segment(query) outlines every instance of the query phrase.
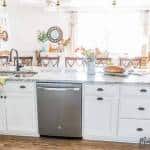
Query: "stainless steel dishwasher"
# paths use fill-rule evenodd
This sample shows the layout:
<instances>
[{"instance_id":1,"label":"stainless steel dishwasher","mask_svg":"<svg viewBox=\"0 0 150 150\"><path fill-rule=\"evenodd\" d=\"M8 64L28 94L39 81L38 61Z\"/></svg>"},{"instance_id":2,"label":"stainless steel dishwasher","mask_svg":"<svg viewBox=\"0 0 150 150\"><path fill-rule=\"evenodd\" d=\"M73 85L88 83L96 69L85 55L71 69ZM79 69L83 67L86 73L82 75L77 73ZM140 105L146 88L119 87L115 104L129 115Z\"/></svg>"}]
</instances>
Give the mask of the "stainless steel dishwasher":
<instances>
[{"instance_id":1,"label":"stainless steel dishwasher","mask_svg":"<svg viewBox=\"0 0 150 150\"><path fill-rule=\"evenodd\" d=\"M82 136L82 86L81 84L63 83L37 83L38 106L38 111L39 131L40 135L46 136L67 137L74 137L81 138Z\"/></svg>"}]
</instances>

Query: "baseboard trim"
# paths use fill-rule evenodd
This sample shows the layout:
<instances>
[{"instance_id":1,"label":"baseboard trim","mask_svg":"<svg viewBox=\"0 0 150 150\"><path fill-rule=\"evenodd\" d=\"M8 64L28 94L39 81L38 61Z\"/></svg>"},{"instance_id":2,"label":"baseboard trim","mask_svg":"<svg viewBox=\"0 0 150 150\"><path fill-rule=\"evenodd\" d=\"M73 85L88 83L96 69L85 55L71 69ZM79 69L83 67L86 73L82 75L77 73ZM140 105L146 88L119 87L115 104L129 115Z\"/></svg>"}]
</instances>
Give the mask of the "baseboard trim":
<instances>
[{"instance_id":1,"label":"baseboard trim","mask_svg":"<svg viewBox=\"0 0 150 150\"><path fill-rule=\"evenodd\" d=\"M139 143L139 140L135 138L125 137L120 137L116 136L118 137L110 136L103 136L89 135L84 135L83 138L85 140L100 141L109 141L114 142L129 143Z\"/></svg>"},{"instance_id":2,"label":"baseboard trim","mask_svg":"<svg viewBox=\"0 0 150 150\"><path fill-rule=\"evenodd\" d=\"M35 132L28 132L14 131L10 131L8 132L0 132L1 135L8 135L21 136L35 137L40 137L39 133Z\"/></svg>"}]
</instances>

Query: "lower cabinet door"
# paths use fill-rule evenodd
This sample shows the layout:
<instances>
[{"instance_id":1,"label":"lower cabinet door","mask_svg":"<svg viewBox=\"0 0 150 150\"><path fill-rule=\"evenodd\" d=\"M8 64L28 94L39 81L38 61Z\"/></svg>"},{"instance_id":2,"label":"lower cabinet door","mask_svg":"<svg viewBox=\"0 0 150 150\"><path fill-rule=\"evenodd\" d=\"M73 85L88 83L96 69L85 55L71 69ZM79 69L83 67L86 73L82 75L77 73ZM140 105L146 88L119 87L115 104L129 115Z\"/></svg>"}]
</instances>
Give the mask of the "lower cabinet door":
<instances>
[{"instance_id":1,"label":"lower cabinet door","mask_svg":"<svg viewBox=\"0 0 150 150\"><path fill-rule=\"evenodd\" d=\"M5 117L6 119L5 112L5 108L4 103L1 99L0 104L0 132L5 132L6 130L6 120Z\"/></svg>"},{"instance_id":2,"label":"lower cabinet door","mask_svg":"<svg viewBox=\"0 0 150 150\"><path fill-rule=\"evenodd\" d=\"M36 127L35 120L35 102L33 97L27 96L24 97L20 96L9 96L6 101L6 110L7 122L7 126L8 132L18 134L23 133L27 134L30 133L35 132L35 125Z\"/></svg>"},{"instance_id":3,"label":"lower cabinet door","mask_svg":"<svg viewBox=\"0 0 150 150\"><path fill-rule=\"evenodd\" d=\"M117 118L118 104L117 100L112 99L108 99L92 96L87 96L85 97L84 108L84 135L93 136L109 136L116 135L117 123Z\"/></svg>"}]
</instances>

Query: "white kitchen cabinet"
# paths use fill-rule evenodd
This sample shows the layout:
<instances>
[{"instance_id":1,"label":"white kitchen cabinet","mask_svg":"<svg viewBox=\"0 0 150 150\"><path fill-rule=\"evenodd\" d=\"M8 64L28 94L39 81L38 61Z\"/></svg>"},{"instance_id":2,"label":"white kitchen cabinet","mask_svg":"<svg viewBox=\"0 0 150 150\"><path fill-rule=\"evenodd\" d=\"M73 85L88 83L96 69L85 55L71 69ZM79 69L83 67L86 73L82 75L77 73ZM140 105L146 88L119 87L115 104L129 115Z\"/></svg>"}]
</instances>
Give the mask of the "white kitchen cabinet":
<instances>
[{"instance_id":1,"label":"white kitchen cabinet","mask_svg":"<svg viewBox=\"0 0 150 150\"><path fill-rule=\"evenodd\" d=\"M141 85L131 84L125 84L120 86L120 96L119 113L118 132L118 136L119 138L127 141L128 142L139 142L140 138L147 137L149 137L150 133L150 87L149 85L139 84Z\"/></svg>"},{"instance_id":2,"label":"white kitchen cabinet","mask_svg":"<svg viewBox=\"0 0 150 150\"><path fill-rule=\"evenodd\" d=\"M150 87L149 85L139 84L141 85L131 84L127 84L129 85L123 84L125 85L121 85L120 88L120 98L123 99L121 98L126 99L124 98L128 99L130 98L134 100L140 99L143 100L148 100L149 102L150 92Z\"/></svg>"},{"instance_id":3,"label":"white kitchen cabinet","mask_svg":"<svg viewBox=\"0 0 150 150\"><path fill-rule=\"evenodd\" d=\"M89 97L85 97L85 120L84 125L85 123L84 130L85 134L99 136L111 136L116 134L116 127L117 115L118 103L113 99L109 99L97 100L97 97L91 96L87 96Z\"/></svg>"},{"instance_id":4,"label":"white kitchen cabinet","mask_svg":"<svg viewBox=\"0 0 150 150\"><path fill-rule=\"evenodd\" d=\"M87 97L87 95L89 96L93 96L91 95L97 96L114 97L118 98L119 97L118 86L119 85L111 84L86 84L84 90L86 91L84 91Z\"/></svg>"},{"instance_id":5,"label":"white kitchen cabinet","mask_svg":"<svg viewBox=\"0 0 150 150\"><path fill-rule=\"evenodd\" d=\"M24 96L13 96L9 95L6 101L6 106L5 104L6 109L7 123L7 128L8 132L17 133L23 132L26 133L35 133L36 131L35 113L35 103L34 98L31 94L31 96L28 96L25 92Z\"/></svg>"},{"instance_id":6,"label":"white kitchen cabinet","mask_svg":"<svg viewBox=\"0 0 150 150\"><path fill-rule=\"evenodd\" d=\"M141 137L149 137L150 133L150 120L144 120L128 119L120 119L119 124L119 135L120 137L124 137L125 138L126 136L126 139L129 139L133 141L133 140L138 142Z\"/></svg>"},{"instance_id":7,"label":"white kitchen cabinet","mask_svg":"<svg viewBox=\"0 0 150 150\"><path fill-rule=\"evenodd\" d=\"M122 97L120 104L120 118L123 119L150 119L150 102L146 100L142 99L143 100L135 99L135 100L130 98L128 99L123 99Z\"/></svg>"},{"instance_id":8,"label":"white kitchen cabinet","mask_svg":"<svg viewBox=\"0 0 150 150\"><path fill-rule=\"evenodd\" d=\"M37 112L36 93L36 86L35 82L31 82L15 81L8 81L4 87L0 91L2 98L1 97L0 108L0 117L3 116L0 119L0 128L2 128L2 131L0 130L1 134L3 130L5 133L6 134L12 135L29 136L38 136L38 129Z\"/></svg>"},{"instance_id":9,"label":"white kitchen cabinet","mask_svg":"<svg viewBox=\"0 0 150 150\"><path fill-rule=\"evenodd\" d=\"M83 127L83 135L85 139L88 139L94 137L107 137L116 136L117 132L117 128L118 110L118 96L112 92L112 91L116 92L117 88L119 93L119 89L118 85L103 85L101 86L101 84L98 85L89 85L91 84L84 86L84 91L83 112L84 116ZM93 88L97 89L102 89L98 92L97 90L95 91L96 92L92 91L90 96L89 93L86 92L93 87ZM111 94L106 94L104 93L113 93ZM105 87L105 89L103 88L102 87ZM101 93L102 91L102 95Z\"/></svg>"},{"instance_id":10,"label":"white kitchen cabinet","mask_svg":"<svg viewBox=\"0 0 150 150\"><path fill-rule=\"evenodd\" d=\"M0 97L0 130L1 134L3 132L5 132L6 128L6 121L5 118L6 120L5 112L5 108L4 103Z\"/></svg>"}]
</instances>

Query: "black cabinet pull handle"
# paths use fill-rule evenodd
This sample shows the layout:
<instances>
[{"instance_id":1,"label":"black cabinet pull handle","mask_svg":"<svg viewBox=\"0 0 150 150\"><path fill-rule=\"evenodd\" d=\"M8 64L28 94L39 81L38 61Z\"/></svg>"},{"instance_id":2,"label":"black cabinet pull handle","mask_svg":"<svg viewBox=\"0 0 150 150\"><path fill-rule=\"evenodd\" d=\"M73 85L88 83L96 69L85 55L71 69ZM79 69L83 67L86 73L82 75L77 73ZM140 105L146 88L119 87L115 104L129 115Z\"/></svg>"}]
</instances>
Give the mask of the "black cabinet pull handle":
<instances>
[{"instance_id":1,"label":"black cabinet pull handle","mask_svg":"<svg viewBox=\"0 0 150 150\"><path fill-rule=\"evenodd\" d=\"M142 89L139 91L144 93L148 91L145 89Z\"/></svg>"},{"instance_id":2,"label":"black cabinet pull handle","mask_svg":"<svg viewBox=\"0 0 150 150\"><path fill-rule=\"evenodd\" d=\"M102 101L104 99L102 97L98 97L97 99L98 101Z\"/></svg>"},{"instance_id":3,"label":"black cabinet pull handle","mask_svg":"<svg viewBox=\"0 0 150 150\"><path fill-rule=\"evenodd\" d=\"M142 128L137 128L136 131L141 132L145 129Z\"/></svg>"},{"instance_id":4,"label":"black cabinet pull handle","mask_svg":"<svg viewBox=\"0 0 150 150\"><path fill-rule=\"evenodd\" d=\"M143 107L139 107L138 110L143 111L146 109Z\"/></svg>"},{"instance_id":5,"label":"black cabinet pull handle","mask_svg":"<svg viewBox=\"0 0 150 150\"><path fill-rule=\"evenodd\" d=\"M97 88L97 91L104 91L104 89L102 88Z\"/></svg>"},{"instance_id":6,"label":"black cabinet pull handle","mask_svg":"<svg viewBox=\"0 0 150 150\"><path fill-rule=\"evenodd\" d=\"M25 89L26 87L27 86L21 85L20 88Z\"/></svg>"},{"instance_id":7,"label":"black cabinet pull handle","mask_svg":"<svg viewBox=\"0 0 150 150\"><path fill-rule=\"evenodd\" d=\"M3 96L0 96L1 99L3 99Z\"/></svg>"},{"instance_id":8,"label":"black cabinet pull handle","mask_svg":"<svg viewBox=\"0 0 150 150\"><path fill-rule=\"evenodd\" d=\"M8 98L6 97L8 96L4 96L4 99Z\"/></svg>"}]
</instances>

